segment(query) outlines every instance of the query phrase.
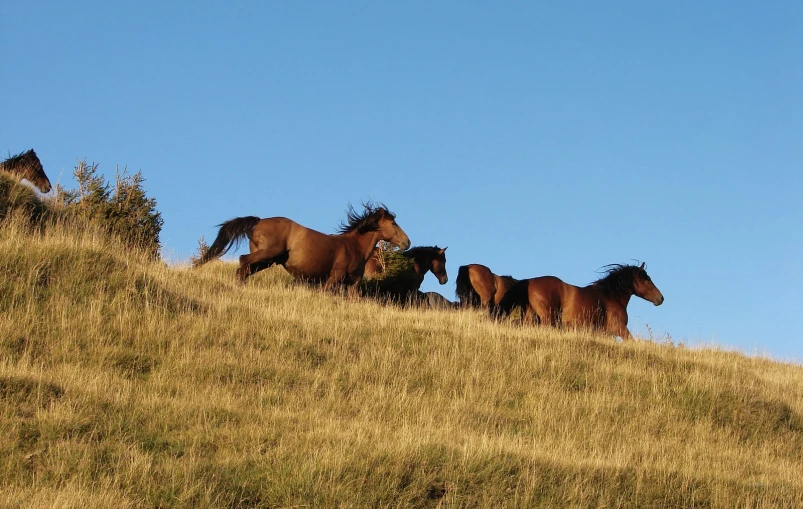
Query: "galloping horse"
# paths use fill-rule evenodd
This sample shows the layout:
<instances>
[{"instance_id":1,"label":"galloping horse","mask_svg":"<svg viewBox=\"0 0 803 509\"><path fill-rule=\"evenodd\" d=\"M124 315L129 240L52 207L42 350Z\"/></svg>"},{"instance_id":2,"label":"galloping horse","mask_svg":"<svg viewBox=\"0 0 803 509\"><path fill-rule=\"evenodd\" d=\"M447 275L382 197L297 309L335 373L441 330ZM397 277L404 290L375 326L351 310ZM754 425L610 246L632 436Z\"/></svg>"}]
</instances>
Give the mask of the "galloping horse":
<instances>
[{"instance_id":1,"label":"galloping horse","mask_svg":"<svg viewBox=\"0 0 803 509\"><path fill-rule=\"evenodd\" d=\"M23 153L11 157L0 163L0 170L8 172L21 178L25 178L42 192L47 194L51 189L51 184L44 171L42 164L33 149L31 149Z\"/></svg>"},{"instance_id":2,"label":"galloping horse","mask_svg":"<svg viewBox=\"0 0 803 509\"><path fill-rule=\"evenodd\" d=\"M194 265L198 266L226 253L232 246L247 237L250 244L250 254L240 256L237 275L243 282L248 276L274 264L280 264L295 277L312 282L324 283L324 288L329 289L345 284L353 289L362 278L366 261L371 257L374 248L379 240L387 241L404 249L410 246L409 238L395 220L395 216L383 205L375 206L369 203L362 214L357 214L351 206L347 212L348 223L341 225L339 234L329 235L307 228L287 218L279 217L261 219L254 216L236 218L223 223L214 242Z\"/></svg>"},{"instance_id":3,"label":"galloping horse","mask_svg":"<svg viewBox=\"0 0 803 509\"><path fill-rule=\"evenodd\" d=\"M487 307L492 314L504 296L518 281L510 276L499 276L493 273L488 267L478 264L471 264L459 267L456 283L456 294L462 306L477 307Z\"/></svg>"},{"instance_id":4,"label":"galloping horse","mask_svg":"<svg viewBox=\"0 0 803 509\"><path fill-rule=\"evenodd\" d=\"M628 320L627 307L632 294L652 302L656 307L664 302L664 297L645 271L645 263L639 266L618 264L606 266L607 270L605 276L586 287L579 287L566 283L554 276L545 276L522 280L512 287L498 305L503 315L509 315L515 306L521 307L523 316L531 312L535 315L535 322L558 327L587 327L608 332L623 339L633 339L627 327Z\"/></svg>"}]
</instances>

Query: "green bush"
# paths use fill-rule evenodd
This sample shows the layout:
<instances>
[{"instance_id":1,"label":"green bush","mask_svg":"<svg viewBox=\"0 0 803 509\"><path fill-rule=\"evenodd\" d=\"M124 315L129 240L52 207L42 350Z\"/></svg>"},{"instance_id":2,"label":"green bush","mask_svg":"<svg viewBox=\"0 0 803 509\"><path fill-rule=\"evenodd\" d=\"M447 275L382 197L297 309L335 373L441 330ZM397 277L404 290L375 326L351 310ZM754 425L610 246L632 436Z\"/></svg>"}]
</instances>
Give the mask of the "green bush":
<instances>
[{"instance_id":1,"label":"green bush","mask_svg":"<svg viewBox=\"0 0 803 509\"><path fill-rule=\"evenodd\" d=\"M98 225L109 233L120 238L131 247L145 250L154 258L158 257L160 246L159 236L164 222L156 208L156 200L147 196L143 188L144 177L140 171L130 176L125 169L116 169L114 187L97 173L98 164L88 165L84 159L75 167L74 174L79 186L78 190L66 190L57 185L58 196L66 216Z\"/></svg>"},{"instance_id":2,"label":"green bush","mask_svg":"<svg viewBox=\"0 0 803 509\"><path fill-rule=\"evenodd\" d=\"M413 260L402 252L388 243L382 242L378 251L378 256L381 272L372 277L366 277L360 284L360 289L362 294L401 302L406 301L410 293L416 291L418 282L415 272Z\"/></svg>"}]
</instances>

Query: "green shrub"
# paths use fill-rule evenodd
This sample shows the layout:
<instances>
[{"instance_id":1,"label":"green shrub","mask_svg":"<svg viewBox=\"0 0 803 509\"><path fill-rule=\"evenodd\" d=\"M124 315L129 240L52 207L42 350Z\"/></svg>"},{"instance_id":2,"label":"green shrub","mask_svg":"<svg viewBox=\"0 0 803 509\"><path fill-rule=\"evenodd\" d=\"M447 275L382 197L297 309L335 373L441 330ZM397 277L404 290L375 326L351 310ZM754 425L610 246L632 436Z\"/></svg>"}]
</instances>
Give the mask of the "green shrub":
<instances>
[{"instance_id":1,"label":"green shrub","mask_svg":"<svg viewBox=\"0 0 803 509\"><path fill-rule=\"evenodd\" d=\"M154 258L158 257L160 246L159 236L164 222L156 208L156 200L147 196L143 188L144 177L140 171L132 175L128 174L126 169L116 169L114 187L97 173L98 164L88 165L84 159L75 167L74 174L79 186L78 190L65 190L59 186L57 195L61 201L67 216L98 225L109 233L120 238L131 247L145 250Z\"/></svg>"},{"instance_id":2,"label":"green shrub","mask_svg":"<svg viewBox=\"0 0 803 509\"><path fill-rule=\"evenodd\" d=\"M405 301L411 292L415 292L418 287L418 281L415 272L413 259L409 257L388 243L381 243L378 252L379 264L382 270L378 275L364 278L360 285L362 294L399 301Z\"/></svg>"}]
</instances>

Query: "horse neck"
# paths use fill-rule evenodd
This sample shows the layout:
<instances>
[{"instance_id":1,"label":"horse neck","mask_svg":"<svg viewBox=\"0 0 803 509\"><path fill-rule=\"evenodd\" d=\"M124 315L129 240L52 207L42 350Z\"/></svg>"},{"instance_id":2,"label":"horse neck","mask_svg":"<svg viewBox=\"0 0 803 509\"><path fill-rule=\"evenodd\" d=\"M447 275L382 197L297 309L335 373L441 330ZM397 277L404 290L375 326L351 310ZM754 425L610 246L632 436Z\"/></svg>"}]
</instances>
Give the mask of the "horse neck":
<instances>
[{"instance_id":1,"label":"horse neck","mask_svg":"<svg viewBox=\"0 0 803 509\"><path fill-rule=\"evenodd\" d=\"M431 266L432 258L425 256L417 256L413 258L413 265L419 287L423 281L427 272L430 270Z\"/></svg>"},{"instance_id":2,"label":"horse neck","mask_svg":"<svg viewBox=\"0 0 803 509\"><path fill-rule=\"evenodd\" d=\"M379 231L373 231L361 234L356 232L350 234L346 234L345 237L351 239L364 261L368 261L373 256L376 245L379 240Z\"/></svg>"},{"instance_id":3,"label":"horse neck","mask_svg":"<svg viewBox=\"0 0 803 509\"><path fill-rule=\"evenodd\" d=\"M7 161L0 165L0 169L18 175L22 178L32 181L34 176L33 166L28 159L23 157L12 161Z\"/></svg>"},{"instance_id":4,"label":"horse neck","mask_svg":"<svg viewBox=\"0 0 803 509\"><path fill-rule=\"evenodd\" d=\"M592 283L591 287L601 294L604 299L615 302L624 308L628 308L627 307L631 298L635 294L632 288L627 291L619 292L615 294L611 294L603 292L597 285L593 284Z\"/></svg>"}]
</instances>

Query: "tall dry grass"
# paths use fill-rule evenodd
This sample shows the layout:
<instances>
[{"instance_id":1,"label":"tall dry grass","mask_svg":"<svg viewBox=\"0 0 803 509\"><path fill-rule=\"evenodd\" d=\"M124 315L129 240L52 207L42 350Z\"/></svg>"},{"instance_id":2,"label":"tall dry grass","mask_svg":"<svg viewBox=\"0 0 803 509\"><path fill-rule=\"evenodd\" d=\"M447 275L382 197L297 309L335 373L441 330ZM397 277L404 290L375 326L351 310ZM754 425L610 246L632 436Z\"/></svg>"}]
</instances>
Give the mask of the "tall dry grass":
<instances>
[{"instance_id":1,"label":"tall dry grass","mask_svg":"<svg viewBox=\"0 0 803 509\"><path fill-rule=\"evenodd\" d=\"M714 349L690 349L642 341L624 344L588 334L494 324L480 312L398 309L367 300L350 300L293 284L279 269L256 277L243 287L235 283L232 264L212 263L199 270L170 267L122 247L100 233L59 226L32 235L19 220L0 226L0 505L35 507L439 507L803 507L803 368Z\"/></svg>"}]
</instances>

